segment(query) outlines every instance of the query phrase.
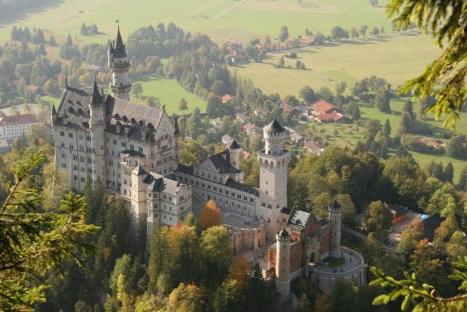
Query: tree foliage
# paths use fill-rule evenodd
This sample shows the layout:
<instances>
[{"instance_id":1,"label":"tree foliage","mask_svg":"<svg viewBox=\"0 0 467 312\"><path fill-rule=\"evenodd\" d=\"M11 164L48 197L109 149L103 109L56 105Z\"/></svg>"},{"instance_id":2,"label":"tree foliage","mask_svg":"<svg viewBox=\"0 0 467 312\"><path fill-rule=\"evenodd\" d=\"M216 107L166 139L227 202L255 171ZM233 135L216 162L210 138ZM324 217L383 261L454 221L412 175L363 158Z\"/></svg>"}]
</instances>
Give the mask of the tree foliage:
<instances>
[{"instance_id":1,"label":"tree foliage","mask_svg":"<svg viewBox=\"0 0 467 312\"><path fill-rule=\"evenodd\" d=\"M40 190L25 183L29 175L37 174L45 160L43 152L37 152L30 157L20 162L16 167L14 183L10 186L10 191L5 201L0 208L0 310L32 310L35 303L45 301L44 292L48 286L43 278L48 272L60 270L65 261L73 261L83 265L86 254L94 249L86 243L86 238L97 230L95 226L86 224L86 204L83 197L71 194L66 195L62 200L59 207L53 211L43 211L43 195Z\"/></svg>"},{"instance_id":2,"label":"tree foliage","mask_svg":"<svg viewBox=\"0 0 467 312\"><path fill-rule=\"evenodd\" d=\"M429 1L421 0L392 0L388 2L387 11L390 17L394 17L394 23L398 29L404 29L414 23L426 32L430 32L436 40L439 46L447 45L444 50L425 70L419 77L409 81L401 88L402 92L414 91L415 95L424 98L434 95L437 102L428 110L438 116L448 115L447 122L452 125L459 118L459 114L465 102L467 90L465 81L467 72L467 66L465 59L467 52L467 2L462 0Z\"/></svg>"}]
</instances>

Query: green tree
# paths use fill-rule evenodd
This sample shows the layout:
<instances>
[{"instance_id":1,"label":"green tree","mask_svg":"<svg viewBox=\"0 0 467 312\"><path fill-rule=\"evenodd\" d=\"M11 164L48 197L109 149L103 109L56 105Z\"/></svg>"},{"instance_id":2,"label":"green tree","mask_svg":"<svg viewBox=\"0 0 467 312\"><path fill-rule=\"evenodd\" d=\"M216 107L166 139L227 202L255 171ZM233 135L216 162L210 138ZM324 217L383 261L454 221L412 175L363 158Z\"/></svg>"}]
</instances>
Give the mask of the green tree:
<instances>
[{"instance_id":1,"label":"green tree","mask_svg":"<svg viewBox=\"0 0 467 312\"><path fill-rule=\"evenodd\" d=\"M464 135L456 135L447 141L446 152L456 158L463 159L467 159L467 137Z\"/></svg>"},{"instance_id":2,"label":"green tree","mask_svg":"<svg viewBox=\"0 0 467 312\"><path fill-rule=\"evenodd\" d=\"M188 284L180 283L171 293L168 299L166 310L168 312L200 312L205 311L205 302L202 290L197 286L193 284Z\"/></svg>"},{"instance_id":3,"label":"green tree","mask_svg":"<svg viewBox=\"0 0 467 312\"><path fill-rule=\"evenodd\" d=\"M467 29L467 20L465 16L467 8L467 2L460 0L448 0L440 2L428 2L421 0L390 0L387 7L389 17L393 17L397 29L405 29L413 24L427 32L431 33L440 47L446 46L443 52L429 65L419 77L409 81L401 88L402 92L414 91L415 95L422 98L435 95L436 103L428 110L438 116L448 114L448 123L453 124L459 118L459 114L466 99L467 88L465 84L465 79L467 71L467 66L465 59L467 48L467 40L465 40L465 29Z\"/></svg>"},{"instance_id":4,"label":"green tree","mask_svg":"<svg viewBox=\"0 0 467 312\"><path fill-rule=\"evenodd\" d=\"M303 99L307 104L310 104L316 100L316 96L314 91L311 87L307 86L304 86L299 92L299 97Z\"/></svg>"},{"instance_id":5,"label":"green tree","mask_svg":"<svg viewBox=\"0 0 467 312\"><path fill-rule=\"evenodd\" d=\"M277 67L279 68L283 68L285 65L285 60L283 56L282 55L279 59Z\"/></svg>"},{"instance_id":6,"label":"green tree","mask_svg":"<svg viewBox=\"0 0 467 312\"><path fill-rule=\"evenodd\" d=\"M386 113L390 113L391 112L390 103L390 93L388 89L386 88L379 88L376 93L373 102L375 107L376 107L382 112Z\"/></svg>"},{"instance_id":7,"label":"green tree","mask_svg":"<svg viewBox=\"0 0 467 312\"><path fill-rule=\"evenodd\" d=\"M331 38L334 40L339 40L349 38L349 34L346 30L339 26L336 26L331 29Z\"/></svg>"},{"instance_id":8,"label":"green tree","mask_svg":"<svg viewBox=\"0 0 467 312\"><path fill-rule=\"evenodd\" d=\"M133 95L134 95L138 98L140 98L143 93L143 88L141 83L136 82L134 83L133 84L131 90Z\"/></svg>"},{"instance_id":9,"label":"green tree","mask_svg":"<svg viewBox=\"0 0 467 312\"><path fill-rule=\"evenodd\" d=\"M57 209L45 212L42 207L43 197L41 191L27 184L28 179L36 174L45 161L43 152L38 152L20 161L15 170L15 178L6 199L0 208L0 280L0 310L10 311L15 310L33 310L34 305L45 300L45 291L48 285L42 277L60 269L65 261L71 261L83 265L86 256L93 248L86 243L88 236L96 231L96 227L85 223L86 204L84 198L70 193L64 197Z\"/></svg>"},{"instance_id":10,"label":"green tree","mask_svg":"<svg viewBox=\"0 0 467 312\"><path fill-rule=\"evenodd\" d=\"M375 201L370 203L367 214L366 220L368 231L377 233L381 237L387 237L387 233L392 224L392 215L388 205L380 201Z\"/></svg>"},{"instance_id":11,"label":"green tree","mask_svg":"<svg viewBox=\"0 0 467 312\"><path fill-rule=\"evenodd\" d=\"M383 126L382 130L385 135L389 137L391 134L391 127L390 123L388 119L387 118Z\"/></svg>"},{"instance_id":12,"label":"green tree","mask_svg":"<svg viewBox=\"0 0 467 312\"><path fill-rule=\"evenodd\" d=\"M228 230L224 226L220 225L221 226L214 226L209 228L202 233L200 241L200 252L207 269L207 278L209 281L216 282L221 281L227 275L232 255L232 251L230 237Z\"/></svg>"},{"instance_id":13,"label":"green tree","mask_svg":"<svg viewBox=\"0 0 467 312\"><path fill-rule=\"evenodd\" d=\"M400 121L399 124L398 133L401 137L403 135L411 132L413 128L414 122L409 112L402 112Z\"/></svg>"},{"instance_id":14,"label":"green tree","mask_svg":"<svg viewBox=\"0 0 467 312\"><path fill-rule=\"evenodd\" d=\"M183 112L187 110L188 110L188 102L183 98L181 98L179 102L179 110L181 110Z\"/></svg>"},{"instance_id":15,"label":"green tree","mask_svg":"<svg viewBox=\"0 0 467 312\"><path fill-rule=\"evenodd\" d=\"M444 169L444 178L443 180L447 182L453 182L454 172L454 168L451 162L448 162L448 163Z\"/></svg>"},{"instance_id":16,"label":"green tree","mask_svg":"<svg viewBox=\"0 0 467 312\"><path fill-rule=\"evenodd\" d=\"M460 174L459 179L457 184L457 188L462 191L467 192L467 166L463 168Z\"/></svg>"},{"instance_id":17,"label":"green tree","mask_svg":"<svg viewBox=\"0 0 467 312\"><path fill-rule=\"evenodd\" d=\"M279 35L278 37L279 41L283 42L287 40L289 37L288 27L284 25L280 29Z\"/></svg>"},{"instance_id":18,"label":"green tree","mask_svg":"<svg viewBox=\"0 0 467 312\"><path fill-rule=\"evenodd\" d=\"M386 305L393 300L401 303L401 310L406 311L410 309L414 311L464 311L467 307L467 294L464 293L467 289L467 257L463 257L453 263L455 268L454 272L450 275L450 279L460 281L459 293L450 297L444 297L440 296L438 291L431 285L426 283L422 283L417 277L415 273L410 274L404 271L404 279L397 279L387 275L382 271L375 267L371 267L371 271L376 278L370 282L370 285L382 287L391 291L388 293L382 294L374 298L373 305Z\"/></svg>"},{"instance_id":19,"label":"green tree","mask_svg":"<svg viewBox=\"0 0 467 312\"><path fill-rule=\"evenodd\" d=\"M214 312L239 312L244 311L245 305L245 296L242 288L239 283L235 280L226 280L215 292L213 296L212 303L212 307Z\"/></svg>"}]
</instances>

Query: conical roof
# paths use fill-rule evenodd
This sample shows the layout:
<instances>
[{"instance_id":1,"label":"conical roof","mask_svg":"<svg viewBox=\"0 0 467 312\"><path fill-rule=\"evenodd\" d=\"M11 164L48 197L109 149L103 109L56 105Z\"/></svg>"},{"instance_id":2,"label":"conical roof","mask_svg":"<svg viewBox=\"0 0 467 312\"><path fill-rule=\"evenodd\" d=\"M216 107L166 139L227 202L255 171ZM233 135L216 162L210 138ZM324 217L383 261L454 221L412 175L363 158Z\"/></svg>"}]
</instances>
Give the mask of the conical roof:
<instances>
[{"instance_id":1,"label":"conical roof","mask_svg":"<svg viewBox=\"0 0 467 312\"><path fill-rule=\"evenodd\" d=\"M275 119L265 127L266 129L266 130L277 133L285 132L285 128L283 128L280 124L277 119Z\"/></svg>"},{"instance_id":2,"label":"conical roof","mask_svg":"<svg viewBox=\"0 0 467 312\"><path fill-rule=\"evenodd\" d=\"M115 46L113 50L114 54L114 56L118 58L122 58L127 57L126 50L125 46L123 42L119 26L118 25L118 29L116 42Z\"/></svg>"},{"instance_id":3,"label":"conical roof","mask_svg":"<svg viewBox=\"0 0 467 312\"><path fill-rule=\"evenodd\" d=\"M92 96L91 104L95 106L99 106L103 103L103 99L99 91L96 80L94 82Z\"/></svg>"}]
</instances>

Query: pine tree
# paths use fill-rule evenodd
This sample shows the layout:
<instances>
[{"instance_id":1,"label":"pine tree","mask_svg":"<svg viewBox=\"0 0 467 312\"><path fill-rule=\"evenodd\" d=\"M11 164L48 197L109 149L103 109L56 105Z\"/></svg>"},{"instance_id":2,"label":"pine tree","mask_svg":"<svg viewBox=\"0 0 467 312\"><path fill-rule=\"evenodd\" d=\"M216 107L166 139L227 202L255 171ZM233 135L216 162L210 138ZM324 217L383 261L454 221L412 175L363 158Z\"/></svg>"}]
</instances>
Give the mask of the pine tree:
<instances>
[{"instance_id":1,"label":"pine tree","mask_svg":"<svg viewBox=\"0 0 467 312\"><path fill-rule=\"evenodd\" d=\"M382 130L385 135L389 137L391 134L391 128L390 123L388 119L386 119L385 124L384 122L383 128Z\"/></svg>"},{"instance_id":2,"label":"pine tree","mask_svg":"<svg viewBox=\"0 0 467 312\"><path fill-rule=\"evenodd\" d=\"M453 166L451 162L448 162L448 163L444 169L443 180L446 182L453 182L454 170Z\"/></svg>"}]
</instances>

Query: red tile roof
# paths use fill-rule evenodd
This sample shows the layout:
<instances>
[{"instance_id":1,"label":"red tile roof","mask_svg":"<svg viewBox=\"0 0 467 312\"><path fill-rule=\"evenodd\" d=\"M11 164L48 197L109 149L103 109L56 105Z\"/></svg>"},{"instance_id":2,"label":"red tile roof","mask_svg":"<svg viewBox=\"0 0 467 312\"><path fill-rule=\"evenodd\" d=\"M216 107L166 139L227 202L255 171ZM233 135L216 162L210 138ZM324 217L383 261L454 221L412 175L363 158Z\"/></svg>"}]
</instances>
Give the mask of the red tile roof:
<instances>
[{"instance_id":1,"label":"red tile roof","mask_svg":"<svg viewBox=\"0 0 467 312\"><path fill-rule=\"evenodd\" d=\"M40 122L39 121L34 114L23 114L21 115L17 115L5 116L0 118L0 125L5 126L5 125L22 124L27 124Z\"/></svg>"},{"instance_id":2,"label":"red tile roof","mask_svg":"<svg viewBox=\"0 0 467 312\"><path fill-rule=\"evenodd\" d=\"M326 113L316 116L316 120L317 119L322 122L325 121L335 121L335 122L339 121L344 118L343 114L342 114L338 112L329 112L331 113Z\"/></svg>"},{"instance_id":3,"label":"red tile roof","mask_svg":"<svg viewBox=\"0 0 467 312\"><path fill-rule=\"evenodd\" d=\"M230 95L228 94L224 94L226 95L222 96L222 103L224 104L228 102L234 98Z\"/></svg>"},{"instance_id":4,"label":"red tile roof","mask_svg":"<svg viewBox=\"0 0 467 312\"><path fill-rule=\"evenodd\" d=\"M331 111L332 110L336 109L336 106L324 100L319 100L313 104L313 110L318 113L321 114L327 113Z\"/></svg>"}]
</instances>

